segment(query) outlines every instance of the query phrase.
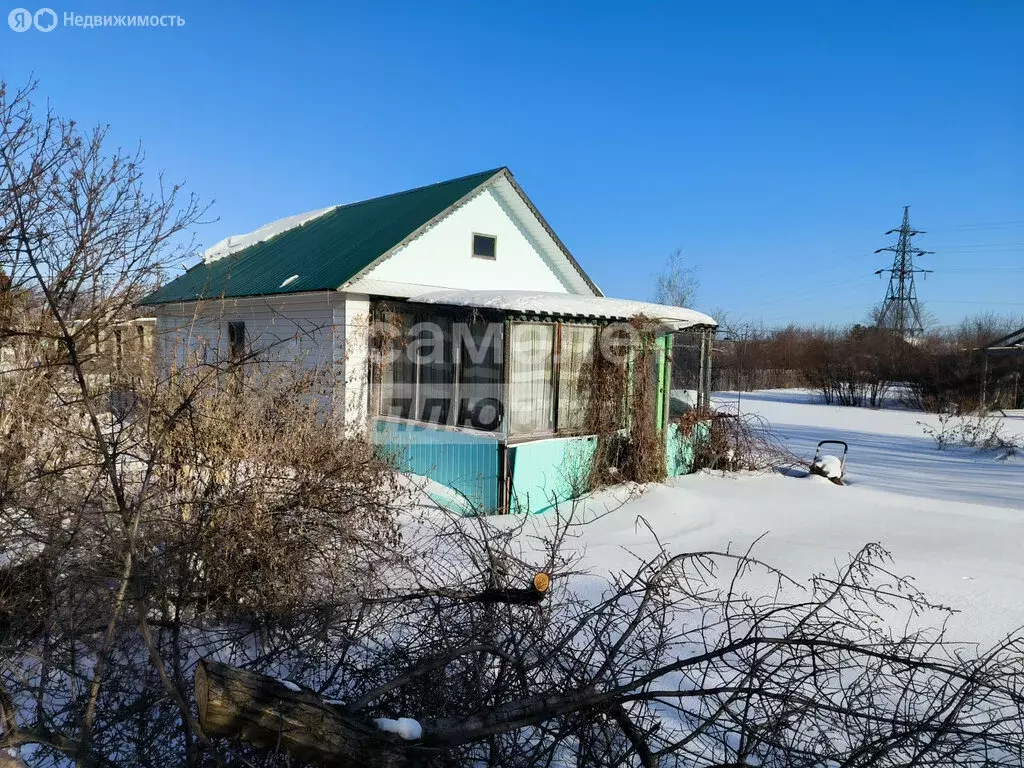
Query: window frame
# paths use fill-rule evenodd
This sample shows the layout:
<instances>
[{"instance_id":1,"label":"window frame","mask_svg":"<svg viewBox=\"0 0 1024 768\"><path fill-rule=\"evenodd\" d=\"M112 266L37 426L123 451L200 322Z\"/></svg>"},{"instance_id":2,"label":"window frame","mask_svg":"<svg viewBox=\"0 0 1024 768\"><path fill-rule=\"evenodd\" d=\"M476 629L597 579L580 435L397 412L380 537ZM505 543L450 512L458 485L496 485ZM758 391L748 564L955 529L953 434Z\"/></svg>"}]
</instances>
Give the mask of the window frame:
<instances>
[{"instance_id":1,"label":"window frame","mask_svg":"<svg viewBox=\"0 0 1024 768\"><path fill-rule=\"evenodd\" d=\"M507 386L506 378L507 352L505 335L508 328L503 317L477 313L469 317L469 322L478 319L497 325L500 329L502 352L495 361L500 371L497 383L498 400L502 408L493 431L460 424L462 393L463 347L461 338L456 339L454 332L446 343L453 356L452 366L453 376L451 404L445 422L430 421L421 418L417 408L420 398L420 388L422 381L422 366L417 362L413 364L414 378L412 382L412 405L409 416L395 415L384 412L384 379L386 366L370 364L371 385L369 394L374 418L419 425L430 428L469 432L498 438L506 434L507 412L505 405ZM402 302L380 302L373 312L378 312L380 307L388 307L397 315L411 318L410 329L420 322L446 321L454 330L454 324L465 319L465 313L439 308L435 311L409 307Z\"/></svg>"},{"instance_id":2,"label":"window frame","mask_svg":"<svg viewBox=\"0 0 1024 768\"><path fill-rule=\"evenodd\" d=\"M710 397L711 385L710 376L712 344L715 332L703 327L674 330L670 354L671 366L669 380L669 391L685 390L694 392L694 401L689 407L696 408L710 408Z\"/></svg>"},{"instance_id":3,"label":"window frame","mask_svg":"<svg viewBox=\"0 0 1024 768\"><path fill-rule=\"evenodd\" d=\"M564 351L563 327L593 328L595 334L594 347L595 353L600 349L601 335L608 324L603 322L588 322L574 319L566 320L532 319L517 318L509 321L508 334L509 342L506 346L509 359L507 370L511 371L512 343L511 345L512 326L518 324L538 324L551 325L555 327L552 353L553 425L552 429L529 432L514 432L511 428L512 422L512 404L506 401L504 406L507 413L508 435L509 442L526 441L541 438L585 436L593 434L587 430L585 425L581 427L564 427L560 422L559 413L562 390L561 362Z\"/></svg>"},{"instance_id":4,"label":"window frame","mask_svg":"<svg viewBox=\"0 0 1024 768\"><path fill-rule=\"evenodd\" d=\"M461 350L456 351L454 347L454 335L451 331L454 327L454 320L450 315L434 314L429 320L437 323L442 331L439 342L435 339L434 344L440 343L441 347L442 367L451 367L451 383L440 382L441 386L450 386L450 394L445 412L445 421L437 421L421 418L429 401L423 389L423 379L424 365L420 360L415 361L415 386L413 396L413 411L416 415L414 420L423 424L450 426L457 426L451 422L457 419L458 388L461 371ZM418 322L423 322L429 318L421 313L412 312L413 321L411 328L415 327ZM448 354L452 355L450 363L445 362L444 357ZM437 386L439 382L427 382L427 386ZM431 356L437 352L436 347L432 349ZM445 335L445 323L449 332Z\"/></svg>"},{"instance_id":5,"label":"window frame","mask_svg":"<svg viewBox=\"0 0 1024 768\"><path fill-rule=\"evenodd\" d=\"M587 431L585 424L579 427L562 427L560 418L562 386L562 358L565 352L564 341L564 327L574 328L593 329L594 335L592 352L595 356L600 351L601 332L605 326L601 324L572 321L559 321L556 341L557 349L555 362L556 368L555 376L556 380L555 403L555 433L567 436L591 434Z\"/></svg>"},{"instance_id":6,"label":"window frame","mask_svg":"<svg viewBox=\"0 0 1024 768\"><path fill-rule=\"evenodd\" d=\"M496 261L497 257L497 235L493 235L479 232L471 232L471 257L491 261ZM493 255L478 254L476 251L476 238L490 238L493 242Z\"/></svg>"},{"instance_id":7,"label":"window frame","mask_svg":"<svg viewBox=\"0 0 1024 768\"><path fill-rule=\"evenodd\" d=\"M495 356L494 363L498 370L498 375L496 383L497 399L500 409L497 422L493 429L487 430L464 424L463 404L464 400L463 386L473 386L468 382L463 382L463 372L467 366L464 357L466 350L462 338L451 340L455 361L453 402L454 400L454 427L490 434L505 432L507 413L505 402L507 391L506 373L507 359L507 325L504 319L491 321L479 316L470 317L467 327L471 329L476 322L483 322L487 328L497 326L500 330L500 354Z\"/></svg>"},{"instance_id":8,"label":"window frame","mask_svg":"<svg viewBox=\"0 0 1024 768\"><path fill-rule=\"evenodd\" d=\"M558 363L561 340L560 320L533 320L513 319L507 325L508 336L506 347L508 351L506 356L508 364L505 370L505 395L503 407L507 414L507 435L510 441L514 439L528 439L542 437L551 437L557 435L558 383ZM552 425L550 429L537 430L530 432L517 432L512 429L514 417L512 405L508 397L508 393L511 389L510 376L513 358L512 339L513 333L512 329L516 325L536 325L553 326L551 355L552 377Z\"/></svg>"}]
</instances>

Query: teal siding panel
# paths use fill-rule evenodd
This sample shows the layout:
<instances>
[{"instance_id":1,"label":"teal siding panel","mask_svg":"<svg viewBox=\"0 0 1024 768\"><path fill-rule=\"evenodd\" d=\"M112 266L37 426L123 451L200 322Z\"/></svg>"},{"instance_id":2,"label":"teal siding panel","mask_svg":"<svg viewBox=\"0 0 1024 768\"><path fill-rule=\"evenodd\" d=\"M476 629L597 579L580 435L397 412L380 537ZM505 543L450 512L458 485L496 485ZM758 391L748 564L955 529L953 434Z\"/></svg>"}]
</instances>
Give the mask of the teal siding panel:
<instances>
[{"instance_id":1,"label":"teal siding panel","mask_svg":"<svg viewBox=\"0 0 1024 768\"><path fill-rule=\"evenodd\" d=\"M589 475L595 453L597 440L595 435L534 441L509 447L509 464L512 474L510 512L539 513L549 510L586 492Z\"/></svg>"},{"instance_id":2,"label":"teal siding panel","mask_svg":"<svg viewBox=\"0 0 1024 768\"><path fill-rule=\"evenodd\" d=\"M710 426L706 421L695 424L692 435L684 435L680 432L679 425L675 423L669 423L666 446L666 470L669 477L687 474L693 471L694 448L697 443L708 438Z\"/></svg>"},{"instance_id":3,"label":"teal siding panel","mask_svg":"<svg viewBox=\"0 0 1024 768\"><path fill-rule=\"evenodd\" d=\"M437 428L427 425L377 420L374 425L373 438L375 443L394 458L397 465L402 471L425 477L454 491L449 498L432 492L431 497L442 506L464 514L493 513L498 509L499 464L499 440L494 437Z\"/></svg>"},{"instance_id":4,"label":"teal siding panel","mask_svg":"<svg viewBox=\"0 0 1024 768\"><path fill-rule=\"evenodd\" d=\"M373 431L373 441L393 457L401 471L425 477L453 491L449 496L439 492L429 494L439 505L463 514L494 513L498 511L500 477L499 464L501 442L499 438L432 427L428 425L376 420ZM549 511L585 493L597 442L595 435L541 440L511 445L508 449L511 484L510 512L535 514ZM667 475L671 477L692 472L695 441L707 439L709 424L697 423L691 436L682 436L676 423L668 426L666 460Z\"/></svg>"}]
</instances>

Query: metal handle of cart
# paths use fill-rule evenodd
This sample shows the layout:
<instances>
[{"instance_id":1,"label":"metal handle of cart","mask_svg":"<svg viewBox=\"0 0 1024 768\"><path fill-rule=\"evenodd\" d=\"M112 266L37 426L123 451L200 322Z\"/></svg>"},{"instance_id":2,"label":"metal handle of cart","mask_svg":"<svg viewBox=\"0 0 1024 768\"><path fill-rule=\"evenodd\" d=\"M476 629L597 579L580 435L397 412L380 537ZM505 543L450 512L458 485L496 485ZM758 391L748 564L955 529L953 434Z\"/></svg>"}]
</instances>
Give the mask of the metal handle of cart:
<instances>
[{"instance_id":1,"label":"metal handle of cart","mask_svg":"<svg viewBox=\"0 0 1024 768\"><path fill-rule=\"evenodd\" d=\"M840 470L841 475L845 474L845 465L848 449L848 445L845 441L839 440L828 440L823 440L818 442L812 464L817 462L821 453L821 450L824 445L840 445L843 449L840 459L841 463Z\"/></svg>"}]
</instances>

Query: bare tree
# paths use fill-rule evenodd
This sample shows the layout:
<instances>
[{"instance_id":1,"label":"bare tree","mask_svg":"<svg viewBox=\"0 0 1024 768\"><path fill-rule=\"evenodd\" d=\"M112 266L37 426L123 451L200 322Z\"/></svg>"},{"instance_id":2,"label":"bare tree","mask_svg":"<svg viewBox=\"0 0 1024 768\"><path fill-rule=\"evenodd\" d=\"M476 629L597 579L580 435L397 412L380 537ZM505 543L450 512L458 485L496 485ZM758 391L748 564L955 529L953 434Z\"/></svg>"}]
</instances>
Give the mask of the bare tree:
<instances>
[{"instance_id":1,"label":"bare tree","mask_svg":"<svg viewBox=\"0 0 1024 768\"><path fill-rule=\"evenodd\" d=\"M254 354L228 360L197 354L164 376L136 349L124 359L120 330L166 264L191 247L188 232L204 210L194 197L183 198L179 186L145 180L141 156L107 148L105 130L87 131L34 106L30 87L14 94L0 88L0 261L4 273L0 344L5 353L0 386L0 683L6 693L0 748L33 745L34 764L199 764L212 753L195 717L187 678L201 653L217 650L228 658L302 658L319 625L324 633L349 606L339 595L389 562L387 548L398 538L389 504L397 494L392 471L364 442L350 440L330 413L318 406L316 376L263 367ZM114 376L109 363L115 358L134 375Z\"/></svg>"},{"instance_id":2,"label":"bare tree","mask_svg":"<svg viewBox=\"0 0 1024 768\"><path fill-rule=\"evenodd\" d=\"M654 301L661 304L674 306L687 307L691 306L699 286L699 282L694 269L685 264L681 248L678 248L669 255L663 268L655 277Z\"/></svg>"}]
</instances>

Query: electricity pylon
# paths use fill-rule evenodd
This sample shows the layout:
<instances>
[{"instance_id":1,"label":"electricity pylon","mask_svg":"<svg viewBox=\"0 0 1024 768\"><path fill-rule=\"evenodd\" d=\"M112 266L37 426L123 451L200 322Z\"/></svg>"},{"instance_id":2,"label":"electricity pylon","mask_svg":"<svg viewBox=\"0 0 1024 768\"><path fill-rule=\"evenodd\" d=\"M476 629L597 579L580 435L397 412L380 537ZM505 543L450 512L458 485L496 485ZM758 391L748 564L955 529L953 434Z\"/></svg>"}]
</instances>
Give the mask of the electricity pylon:
<instances>
[{"instance_id":1,"label":"electricity pylon","mask_svg":"<svg viewBox=\"0 0 1024 768\"><path fill-rule=\"evenodd\" d=\"M932 253L913 247L912 237L925 232L912 229L909 222L909 206L905 206L901 228L889 230L886 235L898 233L897 245L877 249L875 253L890 251L895 254L892 266L876 270L876 276L888 272L890 276L887 292L878 319L878 326L891 329L903 337L916 337L922 335L924 331L920 306L917 296L914 275L918 273L927 273L933 271L916 268L913 263L914 257Z\"/></svg>"}]
</instances>

